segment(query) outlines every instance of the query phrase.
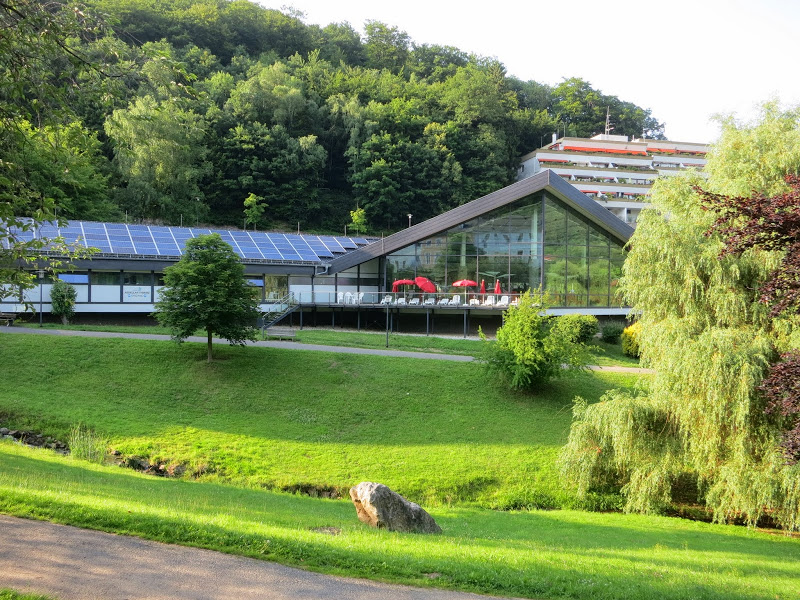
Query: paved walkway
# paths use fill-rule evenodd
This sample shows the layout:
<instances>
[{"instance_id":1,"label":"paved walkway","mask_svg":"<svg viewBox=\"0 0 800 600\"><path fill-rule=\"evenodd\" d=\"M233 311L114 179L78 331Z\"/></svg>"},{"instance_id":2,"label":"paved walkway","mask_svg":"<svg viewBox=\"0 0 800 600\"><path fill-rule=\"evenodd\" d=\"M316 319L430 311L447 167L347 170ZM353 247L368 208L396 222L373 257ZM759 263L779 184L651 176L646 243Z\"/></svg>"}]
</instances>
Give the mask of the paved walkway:
<instances>
[{"instance_id":1,"label":"paved walkway","mask_svg":"<svg viewBox=\"0 0 800 600\"><path fill-rule=\"evenodd\" d=\"M278 348L311 351L320 351L353 354L385 356L463 362L471 362L477 360L472 356L437 353L404 351L385 349L374 349L299 343L295 342L274 340L250 342L246 344L258 347ZM69 330L45 329L22 327L0 327L0 333L90 337L139 339L169 341L171 338L167 335ZM589 369L598 371L624 373L638 373L642 374L653 373L655 370L637 367L609 366L602 366L592 365ZM207 343L206 337L192 336L185 340L190 342ZM225 340L215 338L213 343L228 344Z\"/></svg>"},{"instance_id":2,"label":"paved walkway","mask_svg":"<svg viewBox=\"0 0 800 600\"><path fill-rule=\"evenodd\" d=\"M314 600L328 599L367 600L477 600L490 598L472 594L409 587L319 574L264 561L193 548L177 546L61 525L0 515L0 588L9 588L24 592L53 595L60 600Z\"/></svg>"},{"instance_id":3,"label":"paved walkway","mask_svg":"<svg viewBox=\"0 0 800 600\"><path fill-rule=\"evenodd\" d=\"M248 342L247 345L263 347L356 354L442 360L461 362L470 362L476 360L471 356L441 354L437 353L415 352L381 349L371 349L311 344L305 344L296 342L271 340L265 341ZM88 331L45 329L22 327L0 327L0 333L33 334L42 335L139 339L168 341L172 339L167 335ZM207 343L206 337L192 336L185 340L190 342ZM226 340L214 338L214 343L227 344Z\"/></svg>"}]
</instances>

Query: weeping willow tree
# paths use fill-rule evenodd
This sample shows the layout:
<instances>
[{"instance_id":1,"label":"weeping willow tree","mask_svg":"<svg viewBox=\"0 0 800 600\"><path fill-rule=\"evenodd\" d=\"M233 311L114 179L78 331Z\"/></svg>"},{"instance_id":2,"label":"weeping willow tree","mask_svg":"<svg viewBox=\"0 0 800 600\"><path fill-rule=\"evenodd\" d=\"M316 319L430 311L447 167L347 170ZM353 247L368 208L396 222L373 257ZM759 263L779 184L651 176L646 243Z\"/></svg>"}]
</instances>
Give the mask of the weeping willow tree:
<instances>
[{"instance_id":1,"label":"weeping willow tree","mask_svg":"<svg viewBox=\"0 0 800 600\"><path fill-rule=\"evenodd\" d=\"M781 193L785 175L800 170L800 110L783 111L774 103L765 104L758 122L742 124L731 118L722 119L722 136L709 155L706 179L697 173L659 179L653 189L652 209L643 211L631 243L621 284L626 301L640 317L642 362L656 371L647 388L633 394L613 390L593 405L577 398L569 439L561 454L561 469L577 486L579 495L616 486L622 491L627 511L660 512L673 501L677 482L690 478L696 482L700 500L710 508L718 522L741 519L752 525L766 514L788 530L800 530L800 465L789 462L781 448L782 421L766 409L766 400L757 388L780 353L797 346L799 326L795 314L775 318L760 298L759 287L780 264L781 254L750 248L736 255L722 253L725 243L713 225L718 214L704 209L700 188L721 194Z\"/></svg>"}]
</instances>

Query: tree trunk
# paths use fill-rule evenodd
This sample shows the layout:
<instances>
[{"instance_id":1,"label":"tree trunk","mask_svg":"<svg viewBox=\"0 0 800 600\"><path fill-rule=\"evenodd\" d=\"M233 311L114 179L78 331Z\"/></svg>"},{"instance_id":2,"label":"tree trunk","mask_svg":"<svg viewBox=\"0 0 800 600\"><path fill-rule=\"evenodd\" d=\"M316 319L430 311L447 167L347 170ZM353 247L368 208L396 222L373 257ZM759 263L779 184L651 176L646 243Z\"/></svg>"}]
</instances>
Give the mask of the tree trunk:
<instances>
[{"instance_id":1,"label":"tree trunk","mask_svg":"<svg viewBox=\"0 0 800 600\"><path fill-rule=\"evenodd\" d=\"M212 362L212 333L210 329L208 329L207 332L207 360L209 363Z\"/></svg>"}]
</instances>

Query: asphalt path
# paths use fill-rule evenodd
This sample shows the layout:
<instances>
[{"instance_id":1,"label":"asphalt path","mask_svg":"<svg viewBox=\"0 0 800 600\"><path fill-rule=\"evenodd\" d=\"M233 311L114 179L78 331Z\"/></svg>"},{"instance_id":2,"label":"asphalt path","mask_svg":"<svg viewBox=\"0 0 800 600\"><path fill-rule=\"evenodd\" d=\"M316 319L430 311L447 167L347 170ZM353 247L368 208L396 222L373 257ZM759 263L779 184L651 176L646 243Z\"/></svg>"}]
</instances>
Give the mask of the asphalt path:
<instances>
[{"instance_id":1,"label":"asphalt path","mask_svg":"<svg viewBox=\"0 0 800 600\"><path fill-rule=\"evenodd\" d=\"M477 600L491 597L458 592L402 586L319 574L264 561L195 548L171 545L131 537L0 515L0 589L7 588L22 592L51 595L60 600L315 600Z\"/></svg>"},{"instance_id":2,"label":"asphalt path","mask_svg":"<svg viewBox=\"0 0 800 600\"><path fill-rule=\"evenodd\" d=\"M250 346L311 351L322 351L339 353L384 356L460 362L472 362L476 360L473 356L444 354L440 353L402 351L386 349L375 349L309 344L287 341L272 340L266 341L246 342ZM140 339L166 341L171 341L169 335L110 332L46 329L13 327L0 327L0 333L44 335L86 337ZM639 367L605 366L592 365L588 367L590 370L621 373L637 373L641 374L654 373L654 370ZM185 340L189 342L207 343L207 338L193 335ZM215 338L213 342L225 344L225 340Z\"/></svg>"},{"instance_id":3,"label":"asphalt path","mask_svg":"<svg viewBox=\"0 0 800 600\"><path fill-rule=\"evenodd\" d=\"M371 349L309 344L287 341L269 340L265 341L247 342L246 345L250 346L315 351L322 351L353 354L360 354L399 357L442 360L460 362L470 362L476 359L471 356L442 354L436 353L400 351L395 350ZM88 337L137 339L170 341L171 337L167 335L109 332L48 329L43 328L13 327L0 327L0 333ZM184 340L190 342L207 343L207 338L198 336L192 336ZM215 343L227 344L226 340L214 338Z\"/></svg>"}]
</instances>

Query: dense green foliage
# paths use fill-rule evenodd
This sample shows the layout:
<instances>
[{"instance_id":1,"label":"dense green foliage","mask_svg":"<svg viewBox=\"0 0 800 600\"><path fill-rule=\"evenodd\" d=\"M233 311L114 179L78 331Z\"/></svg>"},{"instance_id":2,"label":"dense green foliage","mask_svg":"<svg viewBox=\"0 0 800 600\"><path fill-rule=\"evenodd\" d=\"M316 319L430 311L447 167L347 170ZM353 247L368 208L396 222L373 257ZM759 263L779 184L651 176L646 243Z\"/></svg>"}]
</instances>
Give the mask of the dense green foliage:
<instances>
[{"instance_id":1,"label":"dense green foliage","mask_svg":"<svg viewBox=\"0 0 800 600\"><path fill-rule=\"evenodd\" d=\"M637 322L627 327L622 331L621 338L622 350L623 354L630 357L637 358L640 356L639 339L641 328L641 324Z\"/></svg>"},{"instance_id":2,"label":"dense green foliage","mask_svg":"<svg viewBox=\"0 0 800 600\"><path fill-rule=\"evenodd\" d=\"M567 321L569 329L577 331L574 341L587 344L593 340L599 329L599 323L597 317L592 315L572 314L566 314L561 319L562 323Z\"/></svg>"},{"instance_id":3,"label":"dense green foliage","mask_svg":"<svg viewBox=\"0 0 800 600\"><path fill-rule=\"evenodd\" d=\"M696 185L718 193L774 193L783 189L785 175L800 170L800 110L783 112L770 103L756 124L740 124L730 119L723 122L722 138L710 156L707 181L694 174L657 181L653 191L653 209L642 212L625 266L622 284L627 301L640 314L638 342L643 363L657 371L647 392L637 395L614 391L597 404L576 403L575 419L563 457L565 473L578 484L580 492L622 485L629 511L660 511L672 500L677 484L688 479L696 481L699 499L712 509L717 520L743 519L753 525L765 514L789 530L800 530L800 466L787 461L779 443L785 419L765 411L767 402L758 387L779 352L798 347L796 315L776 320L769 318L769 307L762 303L759 288L780 263L781 254L752 248L737 255L723 254L724 240L712 227L716 215L704 209Z\"/></svg>"},{"instance_id":4,"label":"dense green foliage","mask_svg":"<svg viewBox=\"0 0 800 600\"><path fill-rule=\"evenodd\" d=\"M505 313L502 327L498 329L496 342L486 341L486 349L483 358L489 371L498 377L512 389L533 391L539 389L543 384L551 379L581 371L588 363L588 349L584 341L590 320L578 318L574 316L554 317L545 314L548 304L548 296L540 290L533 292L529 290L520 296L517 306L510 306ZM594 332L597 324L594 318Z\"/></svg>"},{"instance_id":5,"label":"dense green foliage","mask_svg":"<svg viewBox=\"0 0 800 600\"><path fill-rule=\"evenodd\" d=\"M616 344L620 342L620 339L625 327L618 323L610 323L603 326L601 330L601 340L610 344Z\"/></svg>"},{"instance_id":6,"label":"dense green foliage","mask_svg":"<svg viewBox=\"0 0 800 600\"><path fill-rule=\"evenodd\" d=\"M74 314L74 309L77 296L77 291L73 285L61 279L58 278L53 281L50 293L50 297L52 305L51 312L53 315L61 318L62 323L66 325Z\"/></svg>"},{"instance_id":7,"label":"dense green foliage","mask_svg":"<svg viewBox=\"0 0 800 600\"><path fill-rule=\"evenodd\" d=\"M414 43L405 32L380 22L366 22L364 38L348 24L306 25L298 13L266 9L248 0L183 0L169 3L146 0L89 0L82 11L60 11L58 1L44 6L29 0L0 1L0 26L11 34L0 39L0 117L4 124L0 147L34 201L46 199L63 217L241 225L342 231L354 210L363 209L370 233L401 228L408 212L421 220L502 187L514 179L520 156L538 147L555 130L575 136L602 132L607 107L618 134L659 136L664 128L646 110L591 88L589 83L573 77L554 87L508 77L501 63L450 47ZM244 200L255 197L270 210L253 210ZM0 193L19 185L0 178ZM27 214L32 207L17 205L17 214ZM94 16L103 14L108 26Z\"/></svg>"},{"instance_id":8,"label":"dense green foliage","mask_svg":"<svg viewBox=\"0 0 800 600\"><path fill-rule=\"evenodd\" d=\"M173 339L180 342L192 335L200 328L207 332L207 360L212 361L212 336L216 335L228 340L233 345L243 345L248 340L256 340L255 324L258 317L258 300L244 277L244 268L238 257L229 244L223 241L219 234L210 234L195 237L186 241L184 253L178 262L164 270L164 287L156 304L156 317L160 323L171 330Z\"/></svg>"}]
</instances>

